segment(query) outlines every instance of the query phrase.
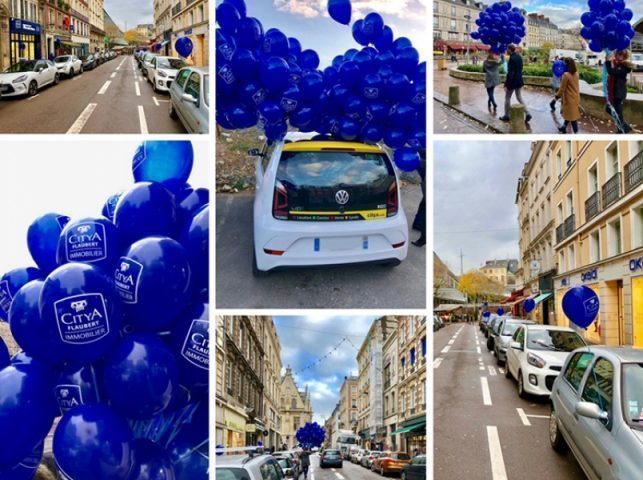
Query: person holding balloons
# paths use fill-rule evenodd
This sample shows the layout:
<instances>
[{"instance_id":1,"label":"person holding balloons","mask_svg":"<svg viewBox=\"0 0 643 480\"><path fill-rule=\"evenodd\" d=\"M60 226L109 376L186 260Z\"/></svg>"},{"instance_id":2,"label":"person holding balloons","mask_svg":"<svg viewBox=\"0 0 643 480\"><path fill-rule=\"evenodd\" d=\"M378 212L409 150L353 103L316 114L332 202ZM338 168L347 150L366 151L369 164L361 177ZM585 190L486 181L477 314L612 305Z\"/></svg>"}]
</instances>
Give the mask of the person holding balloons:
<instances>
[{"instance_id":1,"label":"person holding balloons","mask_svg":"<svg viewBox=\"0 0 643 480\"><path fill-rule=\"evenodd\" d=\"M550 103L550 107L552 112L554 112L556 103L558 99L557 94L561 84L562 75L558 69L554 68L552 70L552 87L554 98ZM560 60L559 56L555 56L554 64L555 66L557 61L558 63Z\"/></svg>"},{"instance_id":2,"label":"person holding balloons","mask_svg":"<svg viewBox=\"0 0 643 480\"><path fill-rule=\"evenodd\" d=\"M631 127L625 122L623 114L623 104L627 96L627 76L632 70L632 66L628 60L629 56L627 50L619 50L607 58L605 65L608 75L607 86L609 101L614 108L617 116L617 133L630 133Z\"/></svg>"},{"instance_id":3,"label":"person holding balloons","mask_svg":"<svg viewBox=\"0 0 643 480\"><path fill-rule=\"evenodd\" d=\"M560 133L566 133L570 122L574 133L578 133L578 121L581 117L580 108L580 87L579 78L575 62L572 58L567 57L563 59L565 66L565 71L562 76L560 87L556 95L556 99L562 98L562 114L564 121L563 125L559 129Z\"/></svg>"},{"instance_id":4,"label":"person holding balloons","mask_svg":"<svg viewBox=\"0 0 643 480\"><path fill-rule=\"evenodd\" d=\"M520 54L516 50L515 44L510 44L507 49L507 53L509 56L505 86L506 91L505 98L505 109L504 116L499 118L501 121L510 122L509 114L511 106L511 99L515 92L518 102L524 106L526 115L525 120L528 123L532 118L527 109L525 102L523 101L521 92L524 85L523 74L523 60Z\"/></svg>"},{"instance_id":5,"label":"person holding balloons","mask_svg":"<svg viewBox=\"0 0 643 480\"><path fill-rule=\"evenodd\" d=\"M494 115L497 110L497 104L495 100L494 93L495 87L500 84L499 61L495 53L490 52L487 58L483 63L482 68L485 75L485 86L488 97L488 108L490 111L493 107Z\"/></svg>"}]
</instances>

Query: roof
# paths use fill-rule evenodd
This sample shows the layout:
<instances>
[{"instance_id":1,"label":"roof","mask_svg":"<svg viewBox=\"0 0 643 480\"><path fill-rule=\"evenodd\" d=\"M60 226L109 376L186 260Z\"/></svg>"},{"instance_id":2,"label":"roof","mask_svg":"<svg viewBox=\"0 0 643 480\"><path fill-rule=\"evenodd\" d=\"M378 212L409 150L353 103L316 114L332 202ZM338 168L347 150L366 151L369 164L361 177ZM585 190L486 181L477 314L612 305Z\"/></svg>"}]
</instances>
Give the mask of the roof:
<instances>
[{"instance_id":1,"label":"roof","mask_svg":"<svg viewBox=\"0 0 643 480\"><path fill-rule=\"evenodd\" d=\"M285 144L283 151L288 152L299 152L322 151L345 150L349 150L361 153L373 153L380 154L384 152L380 147L356 142L348 142L332 140L324 141L301 140Z\"/></svg>"},{"instance_id":2,"label":"roof","mask_svg":"<svg viewBox=\"0 0 643 480\"><path fill-rule=\"evenodd\" d=\"M540 330L538 331L545 330L564 331L575 332L572 328L554 325L548 325L539 324L535 325L527 325L528 329L531 330Z\"/></svg>"}]
</instances>

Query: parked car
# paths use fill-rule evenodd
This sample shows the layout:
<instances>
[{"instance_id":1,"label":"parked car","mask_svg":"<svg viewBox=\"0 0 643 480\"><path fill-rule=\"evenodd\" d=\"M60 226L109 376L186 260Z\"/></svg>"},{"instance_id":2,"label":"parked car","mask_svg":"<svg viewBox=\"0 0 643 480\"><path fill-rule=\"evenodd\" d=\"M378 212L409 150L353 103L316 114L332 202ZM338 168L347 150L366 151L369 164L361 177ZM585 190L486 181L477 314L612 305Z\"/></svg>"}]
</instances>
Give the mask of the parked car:
<instances>
[{"instance_id":1,"label":"parked car","mask_svg":"<svg viewBox=\"0 0 643 480\"><path fill-rule=\"evenodd\" d=\"M147 80L152 84L154 91L168 91L171 85L175 80L179 70L187 66L184 60L179 58L162 56L158 56L151 59L151 66L148 70Z\"/></svg>"},{"instance_id":2,"label":"parked car","mask_svg":"<svg viewBox=\"0 0 643 480\"><path fill-rule=\"evenodd\" d=\"M285 480L286 478L282 469L277 459L270 455L264 454L258 455L225 455L217 457L215 469L215 478L218 480Z\"/></svg>"},{"instance_id":3,"label":"parked car","mask_svg":"<svg viewBox=\"0 0 643 480\"><path fill-rule=\"evenodd\" d=\"M512 338L507 354L505 373L507 378L514 377L517 381L517 389L520 397L524 398L529 394L544 396L550 395L553 384L570 352L587 344L572 328L544 325L521 325L516 330Z\"/></svg>"},{"instance_id":4,"label":"parked car","mask_svg":"<svg viewBox=\"0 0 643 480\"><path fill-rule=\"evenodd\" d=\"M363 456L361 460L361 465L369 469L371 468L373 461L381 455L381 452L376 450L372 450L374 451L370 451L368 455Z\"/></svg>"},{"instance_id":5,"label":"parked car","mask_svg":"<svg viewBox=\"0 0 643 480\"><path fill-rule=\"evenodd\" d=\"M494 313L490 313L490 317L483 317L480 324L480 328L482 333L487 337L487 329L492 321L498 317L498 315Z\"/></svg>"},{"instance_id":6,"label":"parked car","mask_svg":"<svg viewBox=\"0 0 643 480\"><path fill-rule=\"evenodd\" d=\"M434 332L444 327L444 324L438 315L434 315L433 318L433 330Z\"/></svg>"},{"instance_id":7,"label":"parked car","mask_svg":"<svg viewBox=\"0 0 643 480\"><path fill-rule=\"evenodd\" d=\"M292 463L296 465L299 465L299 458L298 456L295 452L291 451L277 451L273 453L273 456L283 456L291 459Z\"/></svg>"},{"instance_id":8,"label":"parked car","mask_svg":"<svg viewBox=\"0 0 643 480\"><path fill-rule=\"evenodd\" d=\"M642 72L643 70L643 53L632 53L631 62L633 66L633 70L637 72Z\"/></svg>"},{"instance_id":9,"label":"parked car","mask_svg":"<svg viewBox=\"0 0 643 480\"><path fill-rule=\"evenodd\" d=\"M486 338L488 339L490 334L490 332L501 318L501 317L497 316L497 315L492 317L486 325L484 332Z\"/></svg>"},{"instance_id":10,"label":"parked car","mask_svg":"<svg viewBox=\"0 0 643 480\"><path fill-rule=\"evenodd\" d=\"M643 350L627 347L605 347L601 346L577 350L572 353L566 362L562 373L555 382L551 397L552 405L549 430L551 447L562 454L570 449L589 480L608 480L641 478L640 460L643 456Z\"/></svg>"},{"instance_id":11,"label":"parked car","mask_svg":"<svg viewBox=\"0 0 643 480\"><path fill-rule=\"evenodd\" d=\"M185 67L178 72L176 79L170 86L169 92L170 96L169 103L169 114L171 118L180 120L185 129L190 133L195 134L205 134L209 133L209 74L207 68L191 67Z\"/></svg>"},{"instance_id":12,"label":"parked car","mask_svg":"<svg viewBox=\"0 0 643 480\"><path fill-rule=\"evenodd\" d=\"M82 61L82 66L84 71L88 71L94 69L96 66L96 60L94 55L92 54L88 54L90 55L83 55L78 58Z\"/></svg>"},{"instance_id":13,"label":"parked car","mask_svg":"<svg viewBox=\"0 0 643 480\"><path fill-rule=\"evenodd\" d=\"M361 458L366 454L367 450L361 448L351 455L351 462L356 464L360 464L361 462Z\"/></svg>"},{"instance_id":14,"label":"parked car","mask_svg":"<svg viewBox=\"0 0 643 480\"><path fill-rule=\"evenodd\" d=\"M412 458L410 462L404 465L401 477L402 480L422 480L426 479L426 455L419 455L413 458Z\"/></svg>"},{"instance_id":15,"label":"parked car","mask_svg":"<svg viewBox=\"0 0 643 480\"><path fill-rule=\"evenodd\" d=\"M490 329L488 329L488 335L486 345L488 350L492 352L494 351L495 339L499 334L499 329L505 317L498 317L493 323Z\"/></svg>"},{"instance_id":16,"label":"parked car","mask_svg":"<svg viewBox=\"0 0 643 480\"><path fill-rule=\"evenodd\" d=\"M502 365L506 362L507 350L512 340L513 335L518 327L521 325L530 325L535 323L532 321L523 319L505 318L500 323L498 329L498 334L493 338L495 339L493 347L494 353L496 357L496 361L498 365Z\"/></svg>"},{"instance_id":17,"label":"parked car","mask_svg":"<svg viewBox=\"0 0 643 480\"><path fill-rule=\"evenodd\" d=\"M320 455L320 468L333 467L343 468L343 462L341 452L337 449L325 449Z\"/></svg>"},{"instance_id":18,"label":"parked car","mask_svg":"<svg viewBox=\"0 0 643 480\"><path fill-rule=\"evenodd\" d=\"M300 473L298 467L289 456L276 455L273 455L279 464L284 474L285 478L289 479L293 479L298 480Z\"/></svg>"},{"instance_id":19,"label":"parked car","mask_svg":"<svg viewBox=\"0 0 643 480\"><path fill-rule=\"evenodd\" d=\"M0 75L0 95L5 97L26 95L33 96L42 88L48 85L59 83L60 75L52 62L48 60L31 60L27 61L21 61L11 66Z\"/></svg>"},{"instance_id":20,"label":"parked car","mask_svg":"<svg viewBox=\"0 0 643 480\"><path fill-rule=\"evenodd\" d=\"M382 452L380 456L373 461L371 468L372 471L378 472L383 476L390 473L401 473L403 470L405 465L410 462L410 456L404 452L394 452L389 451L385 452Z\"/></svg>"},{"instance_id":21,"label":"parked car","mask_svg":"<svg viewBox=\"0 0 643 480\"><path fill-rule=\"evenodd\" d=\"M59 73L68 77L73 77L77 74L83 74L83 62L79 58L74 55L65 55L54 58L54 63Z\"/></svg>"},{"instance_id":22,"label":"parked car","mask_svg":"<svg viewBox=\"0 0 643 480\"><path fill-rule=\"evenodd\" d=\"M270 270L282 267L332 265L371 262L399 265L407 256L408 244L408 227L401 200L397 173L387 153L379 146L353 142L338 141L312 133L289 133L283 141L265 144L262 152L252 151L256 156L256 189L254 205L254 245L253 274L258 277L267 275Z\"/></svg>"},{"instance_id":23,"label":"parked car","mask_svg":"<svg viewBox=\"0 0 643 480\"><path fill-rule=\"evenodd\" d=\"M150 69L152 65L152 61L157 55L149 52L144 55L141 67L142 72L143 76L147 78L149 73L149 69Z\"/></svg>"}]
</instances>

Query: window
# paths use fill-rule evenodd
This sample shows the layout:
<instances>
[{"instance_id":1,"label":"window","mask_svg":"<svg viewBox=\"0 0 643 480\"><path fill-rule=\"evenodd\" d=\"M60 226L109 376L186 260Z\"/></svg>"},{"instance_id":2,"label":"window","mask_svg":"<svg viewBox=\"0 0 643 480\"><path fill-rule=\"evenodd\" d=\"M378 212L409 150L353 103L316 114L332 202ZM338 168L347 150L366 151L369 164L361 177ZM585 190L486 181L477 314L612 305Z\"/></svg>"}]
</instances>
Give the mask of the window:
<instances>
[{"instance_id":1,"label":"window","mask_svg":"<svg viewBox=\"0 0 643 480\"><path fill-rule=\"evenodd\" d=\"M594 365L588 376L582 395L582 400L593 403L599 406L601 410L607 412L609 416L606 426L609 430L611 427L613 388L614 372L614 368L611 362L603 358L599 358Z\"/></svg>"},{"instance_id":2,"label":"window","mask_svg":"<svg viewBox=\"0 0 643 480\"><path fill-rule=\"evenodd\" d=\"M426 336L421 339L422 355L424 358L426 355Z\"/></svg>"},{"instance_id":3,"label":"window","mask_svg":"<svg viewBox=\"0 0 643 480\"><path fill-rule=\"evenodd\" d=\"M579 352L574 354L568 364L564 373L564 377L572 388L577 391L579 387L585 372L594 356L592 353L586 352Z\"/></svg>"},{"instance_id":4,"label":"window","mask_svg":"<svg viewBox=\"0 0 643 480\"><path fill-rule=\"evenodd\" d=\"M591 196L599 190L598 173L598 167L596 163L588 170L588 196Z\"/></svg>"},{"instance_id":5,"label":"window","mask_svg":"<svg viewBox=\"0 0 643 480\"><path fill-rule=\"evenodd\" d=\"M559 254L559 263L558 268L561 273L567 271L565 259L565 253L564 251L560 251Z\"/></svg>"},{"instance_id":6,"label":"window","mask_svg":"<svg viewBox=\"0 0 643 480\"><path fill-rule=\"evenodd\" d=\"M433 26L434 28L438 28L439 26L439 17L435 17L434 15L433 20Z\"/></svg>"},{"instance_id":7,"label":"window","mask_svg":"<svg viewBox=\"0 0 643 480\"><path fill-rule=\"evenodd\" d=\"M619 172L618 155L618 142L614 142L606 149L606 166L605 164L606 172L606 180L611 179L615 174Z\"/></svg>"},{"instance_id":8,"label":"window","mask_svg":"<svg viewBox=\"0 0 643 480\"><path fill-rule=\"evenodd\" d=\"M454 30L457 28L456 24L456 20L452 20L454 19L450 20L450 27L453 31ZM449 32L452 33L454 32ZM457 34L456 35L457 37Z\"/></svg>"},{"instance_id":9,"label":"window","mask_svg":"<svg viewBox=\"0 0 643 480\"><path fill-rule=\"evenodd\" d=\"M403 369L405 365L405 357L402 357L401 360L401 365Z\"/></svg>"},{"instance_id":10,"label":"window","mask_svg":"<svg viewBox=\"0 0 643 480\"><path fill-rule=\"evenodd\" d=\"M573 244L568 247L568 258L569 270L572 270L576 268L575 263L575 247Z\"/></svg>"},{"instance_id":11,"label":"window","mask_svg":"<svg viewBox=\"0 0 643 480\"><path fill-rule=\"evenodd\" d=\"M416 352L415 348L412 348L410 351L411 365L414 365L415 363L415 358Z\"/></svg>"},{"instance_id":12,"label":"window","mask_svg":"<svg viewBox=\"0 0 643 480\"><path fill-rule=\"evenodd\" d=\"M557 207L557 221L559 225L563 223L564 219L563 206L561 202Z\"/></svg>"},{"instance_id":13,"label":"window","mask_svg":"<svg viewBox=\"0 0 643 480\"><path fill-rule=\"evenodd\" d=\"M559 180L561 178L563 173L562 164L562 155L560 150L558 150L556 154L556 163L558 176Z\"/></svg>"},{"instance_id":14,"label":"window","mask_svg":"<svg viewBox=\"0 0 643 480\"><path fill-rule=\"evenodd\" d=\"M433 11L435 12L439 12L439 5L437 1L434 1L433 4Z\"/></svg>"},{"instance_id":15,"label":"window","mask_svg":"<svg viewBox=\"0 0 643 480\"><path fill-rule=\"evenodd\" d=\"M642 204L632 210L631 220L632 236L632 250L643 246L643 204Z\"/></svg>"},{"instance_id":16,"label":"window","mask_svg":"<svg viewBox=\"0 0 643 480\"><path fill-rule=\"evenodd\" d=\"M189 70L182 70L176 80L179 85L183 88L185 84L187 78L190 72Z\"/></svg>"},{"instance_id":17,"label":"window","mask_svg":"<svg viewBox=\"0 0 643 480\"><path fill-rule=\"evenodd\" d=\"M600 232L598 229L597 231L590 233L589 240L590 259L590 263L598 262L601 258L600 251Z\"/></svg>"},{"instance_id":18,"label":"window","mask_svg":"<svg viewBox=\"0 0 643 480\"><path fill-rule=\"evenodd\" d=\"M292 409L296 409L297 407L297 403L295 398L292 398L291 403L291 407Z\"/></svg>"},{"instance_id":19,"label":"window","mask_svg":"<svg viewBox=\"0 0 643 480\"><path fill-rule=\"evenodd\" d=\"M574 213L573 192L573 191L571 191L567 193L566 200L566 206L567 210L566 211L568 217Z\"/></svg>"},{"instance_id":20,"label":"window","mask_svg":"<svg viewBox=\"0 0 643 480\"><path fill-rule=\"evenodd\" d=\"M620 217L607 224L609 225L607 226L608 232L608 256L613 256L618 255L622 253L622 248L621 221Z\"/></svg>"},{"instance_id":21,"label":"window","mask_svg":"<svg viewBox=\"0 0 643 480\"><path fill-rule=\"evenodd\" d=\"M451 8L451 14L452 16L456 16L456 8L457 7L453 6Z\"/></svg>"}]
</instances>

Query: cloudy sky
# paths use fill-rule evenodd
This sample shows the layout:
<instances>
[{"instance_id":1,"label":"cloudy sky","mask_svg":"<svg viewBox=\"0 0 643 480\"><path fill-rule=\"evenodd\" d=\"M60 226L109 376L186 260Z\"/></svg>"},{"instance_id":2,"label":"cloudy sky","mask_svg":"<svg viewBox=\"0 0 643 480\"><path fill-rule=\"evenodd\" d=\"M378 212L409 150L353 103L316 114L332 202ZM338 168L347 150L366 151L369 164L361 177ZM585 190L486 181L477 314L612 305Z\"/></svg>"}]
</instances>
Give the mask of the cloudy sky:
<instances>
[{"instance_id":1,"label":"cloudy sky","mask_svg":"<svg viewBox=\"0 0 643 480\"><path fill-rule=\"evenodd\" d=\"M505 258L519 258L517 215L515 200L518 179L525 163L530 159L531 143L524 141L477 141L459 142L437 141L434 147L434 210L435 252L443 259L455 274L460 275L460 249L463 254L464 271L480 267L486 260Z\"/></svg>"},{"instance_id":2,"label":"cloudy sky","mask_svg":"<svg viewBox=\"0 0 643 480\"><path fill-rule=\"evenodd\" d=\"M339 391L345 375L357 375L357 368L356 354L376 316L326 316L320 315L303 317L294 316L274 318L282 350L283 374L287 366L291 365L296 382L302 391L307 384L310 390L315 421L321 424L329 417L339 399ZM335 351L320 363L299 373L296 372L317 361L332 351L344 338L348 339Z\"/></svg>"},{"instance_id":3,"label":"cloudy sky","mask_svg":"<svg viewBox=\"0 0 643 480\"><path fill-rule=\"evenodd\" d=\"M345 26L336 22L329 17L327 11L327 0L246 0L248 15L258 18L262 22L264 29L277 28L283 31L287 36L299 39L304 49L310 48L317 51L320 57L322 69L328 66L336 55L343 53L350 48L361 48L352 37L350 26ZM431 47L427 18L427 7L430 0L353 0L352 22L373 11L381 14L386 22L393 30L395 37L405 36L411 39L415 48L419 51L422 60L426 60ZM223 0L217 0L216 5L220 4Z\"/></svg>"},{"instance_id":4,"label":"cloudy sky","mask_svg":"<svg viewBox=\"0 0 643 480\"><path fill-rule=\"evenodd\" d=\"M149 24L153 23L153 0L105 0L104 5L105 10L123 31L134 28L137 24Z\"/></svg>"}]
</instances>

